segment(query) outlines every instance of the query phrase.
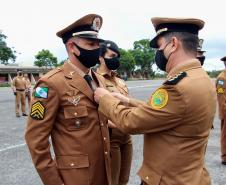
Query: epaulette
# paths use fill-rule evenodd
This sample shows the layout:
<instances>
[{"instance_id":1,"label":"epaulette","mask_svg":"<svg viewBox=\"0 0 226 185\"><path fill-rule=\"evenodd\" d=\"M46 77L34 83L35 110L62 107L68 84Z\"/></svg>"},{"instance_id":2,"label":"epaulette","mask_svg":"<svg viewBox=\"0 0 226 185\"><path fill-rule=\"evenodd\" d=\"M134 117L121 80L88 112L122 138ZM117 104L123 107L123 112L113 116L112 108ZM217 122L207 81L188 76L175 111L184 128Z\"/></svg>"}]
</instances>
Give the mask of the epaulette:
<instances>
[{"instance_id":1,"label":"epaulette","mask_svg":"<svg viewBox=\"0 0 226 185\"><path fill-rule=\"evenodd\" d=\"M47 78L49 78L62 70L60 67L58 67L48 72L45 76Z\"/></svg>"},{"instance_id":2,"label":"epaulette","mask_svg":"<svg viewBox=\"0 0 226 185\"><path fill-rule=\"evenodd\" d=\"M116 77L118 78L116 78L118 83L123 86L126 86L125 81L120 78Z\"/></svg>"},{"instance_id":3,"label":"epaulette","mask_svg":"<svg viewBox=\"0 0 226 185\"><path fill-rule=\"evenodd\" d=\"M187 76L187 73L185 72L180 72L180 73L173 77L169 79L165 82L164 81L164 85L175 85L185 77Z\"/></svg>"}]
</instances>

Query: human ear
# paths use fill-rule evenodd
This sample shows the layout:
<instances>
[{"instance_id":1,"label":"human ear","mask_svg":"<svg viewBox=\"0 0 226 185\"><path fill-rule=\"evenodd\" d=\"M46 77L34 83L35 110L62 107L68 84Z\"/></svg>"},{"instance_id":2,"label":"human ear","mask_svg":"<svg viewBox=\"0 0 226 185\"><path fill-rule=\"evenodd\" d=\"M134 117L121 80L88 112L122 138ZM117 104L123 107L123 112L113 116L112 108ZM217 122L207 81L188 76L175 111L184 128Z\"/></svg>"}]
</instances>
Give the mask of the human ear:
<instances>
[{"instance_id":1,"label":"human ear","mask_svg":"<svg viewBox=\"0 0 226 185\"><path fill-rule=\"evenodd\" d=\"M176 37L172 37L171 41L172 45L171 52L175 52L178 48L180 44L179 42L180 42L178 38Z\"/></svg>"}]
</instances>

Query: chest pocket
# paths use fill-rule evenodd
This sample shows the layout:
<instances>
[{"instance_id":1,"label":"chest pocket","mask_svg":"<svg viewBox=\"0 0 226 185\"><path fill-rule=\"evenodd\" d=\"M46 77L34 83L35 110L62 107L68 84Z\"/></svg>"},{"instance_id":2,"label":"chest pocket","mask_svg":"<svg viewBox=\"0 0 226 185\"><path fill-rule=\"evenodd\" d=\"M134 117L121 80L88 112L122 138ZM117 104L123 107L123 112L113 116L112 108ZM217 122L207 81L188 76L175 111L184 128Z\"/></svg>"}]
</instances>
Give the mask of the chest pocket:
<instances>
[{"instance_id":1,"label":"chest pocket","mask_svg":"<svg viewBox=\"0 0 226 185\"><path fill-rule=\"evenodd\" d=\"M120 86L120 93L125 94L123 95L128 95L128 90L126 86Z\"/></svg>"},{"instance_id":2,"label":"chest pocket","mask_svg":"<svg viewBox=\"0 0 226 185\"><path fill-rule=\"evenodd\" d=\"M74 106L66 107L64 109L64 115L66 122L66 129L69 130L80 130L86 128L88 125L88 118L87 120L88 114L87 107L85 106L79 105L81 106L77 106L73 107Z\"/></svg>"},{"instance_id":3,"label":"chest pocket","mask_svg":"<svg viewBox=\"0 0 226 185\"><path fill-rule=\"evenodd\" d=\"M117 86L118 90L119 88L120 93L125 94L123 95L128 95L128 89L126 85L123 80L122 80L118 78L116 78Z\"/></svg>"}]
</instances>

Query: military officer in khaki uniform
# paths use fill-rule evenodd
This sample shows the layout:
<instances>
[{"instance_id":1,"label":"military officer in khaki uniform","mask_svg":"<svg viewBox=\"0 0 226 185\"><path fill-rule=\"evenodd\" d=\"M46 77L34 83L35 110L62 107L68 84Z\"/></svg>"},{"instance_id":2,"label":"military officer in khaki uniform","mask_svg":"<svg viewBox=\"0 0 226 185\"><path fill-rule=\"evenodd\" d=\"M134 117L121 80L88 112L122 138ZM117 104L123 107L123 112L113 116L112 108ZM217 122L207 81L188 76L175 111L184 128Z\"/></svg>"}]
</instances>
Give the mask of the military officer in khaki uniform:
<instances>
[{"instance_id":1,"label":"military officer in khaki uniform","mask_svg":"<svg viewBox=\"0 0 226 185\"><path fill-rule=\"evenodd\" d=\"M13 91L16 98L15 99L16 115L18 117L20 117L20 106L22 111L22 116L27 116L26 111L26 107L25 94L26 86L26 82L23 77L23 73L22 70L18 69L17 72L17 76L13 79L12 86Z\"/></svg>"},{"instance_id":2,"label":"military officer in khaki uniform","mask_svg":"<svg viewBox=\"0 0 226 185\"><path fill-rule=\"evenodd\" d=\"M160 69L168 73L168 78L151 96L147 103L132 99L119 94L115 98L109 92L102 88L98 88L95 92L94 98L99 104L99 111L108 117L120 130L129 134L144 134L143 163L138 173L144 185L211 185L211 180L205 166L205 162L204 158L209 134L212 127L216 106L216 97L215 88L207 74L202 68L199 61L196 58L198 42L198 32L204 25L204 21L197 19L165 18L152 18L152 22L158 35L151 41L150 46L158 49L155 56L155 62ZM122 102L126 102L135 107L129 107L122 104Z\"/></svg>"},{"instance_id":3,"label":"military officer in khaki uniform","mask_svg":"<svg viewBox=\"0 0 226 185\"><path fill-rule=\"evenodd\" d=\"M220 60L224 62L225 68L219 75L217 78L216 83L217 96L218 100L219 110L219 117L221 120L221 154L222 164L225 165L226 165L226 57L224 57Z\"/></svg>"},{"instance_id":4,"label":"military officer in khaki uniform","mask_svg":"<svg viewBox=\"0 0 226 185\"><path fill-rule=\"evenodd\" d=\"M94 72L89 68L96 65L99 60L99 51L100 53L99 42L102 40L98 38L98 32L102 24L102 17L95 14L89 14L76 21L56 34L63 39L68 55L68 60L63 66L53 70L42 77L37 83L34 88L31 104L31 109L25 136L26 142L30 151L33 162L41 178L44 185L100 185L111 185L110 156L110 146L107 120L97 109L97 105L94 100L93 94L93 90L99 85ZM55 158L53 159L50 152L50 147L49 138L51 137Z\"/></svg>"},{"instance_id":5,"label":"military officer in khaki uniform","mask_svg":"<svg viewBox=\"0 0 226 185\"><path fill-rule=\"evenodd\" d=\"M109 130L110 132L110 137L111 159L112 183L112 185L126 185L129 180L130 171L132 159L132 142L130 134L125 134L116 128L113 128ZM120 65L119 61L120 55L119 48L114 42L106 40L105 42L101 44L100 65L97 71L98 74L104 77L102 83L105 84L107 90L111 92L117 92L128 96L128 89L124 81L120 79L115 71Z\"/></svg>"},{"instance_id":6,"label":"military officer in khaki uniform","mask_svg":"<svg viewBox=\"0 0 226 185\"><path fill-rule=\"evenodd\" d=\"M197 51L197 58L200 62L202 66L204 65L205 57L204 53L206 52L202 50L202 48L204 40L203 39L199 39L199 41Z\"/></svg>"}]
</instances>

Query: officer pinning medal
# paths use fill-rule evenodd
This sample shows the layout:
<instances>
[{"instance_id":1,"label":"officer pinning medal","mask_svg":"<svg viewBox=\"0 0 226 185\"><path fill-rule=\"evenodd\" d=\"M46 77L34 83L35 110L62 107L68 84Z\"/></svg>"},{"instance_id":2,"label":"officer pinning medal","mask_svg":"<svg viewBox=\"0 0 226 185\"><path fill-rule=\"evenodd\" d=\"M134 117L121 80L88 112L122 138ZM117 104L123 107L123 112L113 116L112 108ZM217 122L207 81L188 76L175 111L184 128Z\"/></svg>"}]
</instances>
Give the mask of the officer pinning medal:
<instances>
[{"instance_id":1,"label":"officer pinning medal","mask_svg":"<svg viewBox=\"0 0 226 185\"><path fill-rule=\"evenodd\" d=\"M215 85L203 67L206 56L203 46L204 40L199 37L205 26L205 22L199 18L157 17L150 18L150 22L155 30L154 35L146 44L153 53L152 57L156 66L166 75L160 85L150 84L156 88L153 92L147 87L149 94L145 101L132 98L128 87L129 83L125 82L122 78L121 68L123 64L123 53L118 42L108 39L104 39L99 36L103 23L103 16L96 14L88 14L74 20L71 24L63 26L56 34L67 54L67 60L60 66L50 70L39 79L32 90L31 83L29 79L30 74L23 74L21 69L17 69L17 75L12 82L12 96L15 95L15 114L18 120L20 116L27 116L27 124L25 132L25 140L34 166L41 180L44 185L129 185L131 175L134 143L131 135L142 135L144 139L143 146L139 148L139 157L143 159L142 163L137 172L139 182L133 183L139 185L211 185L211 179L205 164L205 155L208 141L213 124L218 100L219 116L221 123L221 166L226 165L226 104L226 69L217 78ZM28 101L29 114L26 112L26 97ZM226 68L226 56L222 60Z\"/></svg>"},{"instance_id":2,"label":"officer pinning medal","mask_svg":"<svg viewBox=\"0 0 226 185\"><path fill-rule=\"evenodd\" d=\"M215 89L209 77L202 67L200 62L197 58L197 49L199 40L198 36L200 31L204 26L204 21L193 18L179 18L153 17L151 21L156 31L156 36L150 41L150 47L157 49L155 56L155 62L159 69L168 73L167 80L158 88L155 91L146 102L135 99L129 98L121 94L113 94L102 88L97 88L94 95L96 103L99 103L99 111L111 120L120 131L129 134L144 134L143 158L143 162L138 172L142 185L156 184L169 185L175 184L186 185L199 185L201 184L210 185L211 181L204 163L204 156L210 131L212 127L214 115L216 110L216 96Z\"/></svg>"}]
</instances>

